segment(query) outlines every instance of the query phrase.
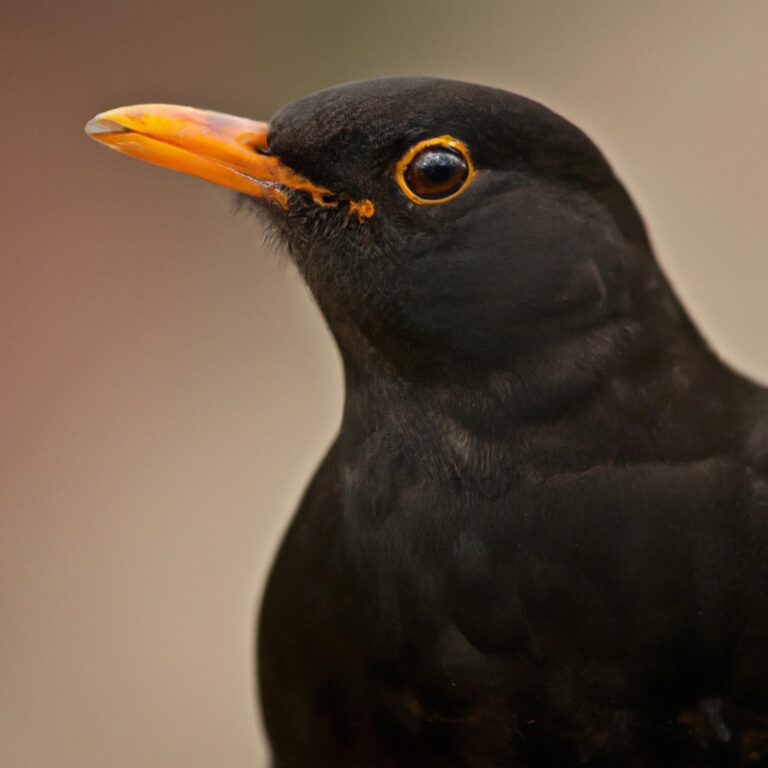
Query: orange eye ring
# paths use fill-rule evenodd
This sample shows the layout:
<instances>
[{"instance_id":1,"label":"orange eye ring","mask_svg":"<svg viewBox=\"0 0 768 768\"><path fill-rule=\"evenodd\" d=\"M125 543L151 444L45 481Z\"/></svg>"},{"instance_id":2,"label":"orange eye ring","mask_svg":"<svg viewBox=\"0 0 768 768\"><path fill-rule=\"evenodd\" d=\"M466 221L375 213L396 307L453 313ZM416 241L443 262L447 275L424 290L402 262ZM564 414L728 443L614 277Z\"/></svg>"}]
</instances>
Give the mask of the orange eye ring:
<instances>
[{"instance_id":1,"label":"orange eye ring","mask_svg":"<svg viewBox=\"0 0 768 768\"><path fill-rule=\"evenodd\" d=\"M465 143L449 135L444 135L419 142L411 147L398 162L395 169L395 178L400 188L409 200L420 205L433 205L445 203L455 198L464 191L473 178L476 172L468 149ZM408 181L409 171L414 160L431 148L442 149L463 161L463 165L456 168L462 172L456 178L456 186L448 185L443 196L442 190L437 189L437 195L427 197L412 188Z\"/></svg>"}]
</instances>

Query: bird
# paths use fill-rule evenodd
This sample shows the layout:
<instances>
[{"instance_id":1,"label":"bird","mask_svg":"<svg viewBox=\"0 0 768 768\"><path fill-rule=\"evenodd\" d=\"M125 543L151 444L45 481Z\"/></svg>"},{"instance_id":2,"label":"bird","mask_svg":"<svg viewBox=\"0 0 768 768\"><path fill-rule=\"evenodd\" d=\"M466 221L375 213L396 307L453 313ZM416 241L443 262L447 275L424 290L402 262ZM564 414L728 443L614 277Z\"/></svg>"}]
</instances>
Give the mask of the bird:
<instances>
[{"instance_id":1,"label":"bird","mask_svg":"<svg viewBox=\"0 0 768 768\"><path fill-rule=\"evenodd\" d=\"M722 362L692 321L657 261L642 216L608 161L590 138L565 118L534 100L496 88L433 77L397 77L350 83L319 91L282 108L267 123L188 107L150 103L101 112L86 125L88 135L114 150L233 189L284 247L308 286L341 353L346 398L338 434L303 495L269 575L258 626L258 682L274 768L496 768L516 766L768 766L768 390Z\"/></svg>"}]
</instances>

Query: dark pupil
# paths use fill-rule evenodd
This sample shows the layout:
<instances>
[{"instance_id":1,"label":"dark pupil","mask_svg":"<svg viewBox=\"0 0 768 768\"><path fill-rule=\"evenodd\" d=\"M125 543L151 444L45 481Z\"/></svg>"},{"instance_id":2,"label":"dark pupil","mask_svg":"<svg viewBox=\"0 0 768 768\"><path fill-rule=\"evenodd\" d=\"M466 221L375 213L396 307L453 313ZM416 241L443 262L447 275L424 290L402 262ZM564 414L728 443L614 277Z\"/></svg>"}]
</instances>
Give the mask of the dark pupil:
<instances>
[{"instance_id":1,"label":"dark pupil","mask_svg":"<svg viewBox=\"0 0 768 768\"><path fill-rule=\"evenodd\" d=\"M435 199L448 196L459 188L467 176L468 168L464 157L457 151L447 147L439 148L426 148L417 154L410 163L406 173L406 180L412 191L421 197L428 199Z\"/></svg>"}]
</instances>

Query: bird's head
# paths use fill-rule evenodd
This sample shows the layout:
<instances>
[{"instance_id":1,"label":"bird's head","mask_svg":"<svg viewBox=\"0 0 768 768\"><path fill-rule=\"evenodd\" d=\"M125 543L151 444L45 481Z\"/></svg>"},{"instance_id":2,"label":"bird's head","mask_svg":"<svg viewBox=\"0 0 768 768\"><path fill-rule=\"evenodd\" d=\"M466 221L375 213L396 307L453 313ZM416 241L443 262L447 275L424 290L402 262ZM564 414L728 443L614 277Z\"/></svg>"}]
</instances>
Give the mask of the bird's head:
<instances>
[{"instance_id":1,"label":"bird's head","mask_svg":"<svg viewBox=\"0 0 768 768\"><path fill-rule=\"evenodd\" d=\"M133 156L207 179L240 192L267 213L315 295L346 357L359 354L362 347L398 364L418 366L424 360L497 367L512 364L516 357L556 337L579 334L631 311L633 286L646 269L647 240L638 214L598 149L579 129L536 102L497 89L432 78L396 78L349 84L317 93L281 109L268 124L195 109L165 105L141 105L101 113L86 128L91 137Z\"/></svg>"}]
</instances>

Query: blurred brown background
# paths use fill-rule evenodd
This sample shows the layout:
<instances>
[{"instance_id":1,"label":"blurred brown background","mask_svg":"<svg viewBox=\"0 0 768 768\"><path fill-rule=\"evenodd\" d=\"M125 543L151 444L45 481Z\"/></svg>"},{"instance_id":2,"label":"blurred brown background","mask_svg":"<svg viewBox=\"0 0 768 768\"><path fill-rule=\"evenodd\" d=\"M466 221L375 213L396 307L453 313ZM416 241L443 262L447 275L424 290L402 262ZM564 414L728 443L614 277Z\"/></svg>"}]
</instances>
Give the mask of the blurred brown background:
<instances>
[{"instance_id":1,"label":"blurred brown background","mask_svg":"<svg viewBox=\"0 0 768 768\"><path fill-rule=\"evenodd\" d=\"M338 360L317 312L288 264L265 250L256 224L235 212L226 191L110 153L84 137L81 125L98 110L134 102L171 101L263 118L301 94L341 81L391 74L430 73L503 86L542 100L586 129L607 152L644 212L664 266L719 352L743 369L768 381L767 313L768 239L765 181L768 176L768 3L691 0L674 2L342 2L158 0L31 0L4 4L0 32L0 169L0 690L0 767L5 768L241 768L264 765L266 753L254 718L252 640L255 603L273 551L305 481L335 431L342 401Z\"/></svg>"}]
</instances>

